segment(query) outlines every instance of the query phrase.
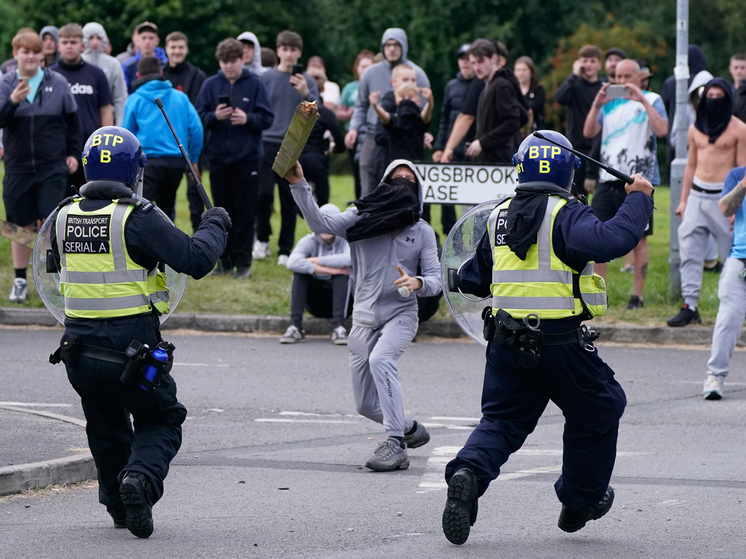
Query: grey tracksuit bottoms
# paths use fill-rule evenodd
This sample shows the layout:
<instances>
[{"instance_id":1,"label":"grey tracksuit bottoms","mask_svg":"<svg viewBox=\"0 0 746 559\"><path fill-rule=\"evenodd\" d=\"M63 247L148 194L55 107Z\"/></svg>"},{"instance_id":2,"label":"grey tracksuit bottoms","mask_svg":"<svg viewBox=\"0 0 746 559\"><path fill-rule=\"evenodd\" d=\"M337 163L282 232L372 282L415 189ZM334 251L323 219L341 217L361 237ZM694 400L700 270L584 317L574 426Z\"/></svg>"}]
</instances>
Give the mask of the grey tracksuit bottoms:
<instances>
[{"instance_id":1,"label":"grey tracksuit bottoms","mask_svg":"<svg viewBox=\"0 0 746 559\"><path fill-rule=\"evenodd\" d=\"M730 367L730 363L746 314L746 282L741 275L745 267L743 262L736 258L728 258L721 273L718 289L719 307L713 334L711 356L707 364L709 373L724 377L728 375Z\"/></svg>"},{"instance_id":2,"label":"grey tracksuit bottoms","mask_svg":"<svg viewBox=\"0 0 746 559\"><path fill-rule=\"evenodd\" d=\"M348 348L350 352L350 365L353 394L358 413L384 426L389 436L403 437L405 432L412 428L414 420L405 414L401 387L398 376L397 361L417 332L418 320L416 311L412 314L399 314L379 328L368 328L353 324L348 337Z\"/></svg>"},{"instance_id":3,"label":"grey tracksuit bottoms","mask_svg":"<svg viewBox=\"0 0 746 559\"><path fill-rule=\"evenodd\" d=\"M692 190L688 198L682 222L678 230L680 247L681 265L680 269L682 289L682 295L686 304L692 307L697 307L701 287L704 261L707 256L708 248L708 240L711 234L717 243L721 256L726 257L730 252L732 237L729 220L722 215L718 206L720 194L706 194Z\"/></svg>"}]
</instances>

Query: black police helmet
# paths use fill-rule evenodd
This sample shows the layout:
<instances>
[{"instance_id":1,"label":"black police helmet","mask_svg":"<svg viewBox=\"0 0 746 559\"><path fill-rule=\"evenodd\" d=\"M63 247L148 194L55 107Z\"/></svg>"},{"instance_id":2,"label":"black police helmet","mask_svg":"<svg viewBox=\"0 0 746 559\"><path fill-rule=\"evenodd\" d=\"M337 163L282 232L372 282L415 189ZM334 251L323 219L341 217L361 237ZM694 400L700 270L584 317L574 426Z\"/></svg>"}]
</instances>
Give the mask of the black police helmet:
<instances>
[{"instance_id":1,"label":"black police helmet","mask_svg":"<svg viewBox=\"0 0 746 559\"><path fill-rule=\"evenodd\" d=\"M572 185L575 170L580 166L580 159L569 151L531 134L521 144L517 152L513 157L513 164L516 165L519 183L540 181L553 183L569 191ZM540 131L543 136L571 149L572 145L564 135L554 131L544 130Z\"/></svg>"}]
</instances>

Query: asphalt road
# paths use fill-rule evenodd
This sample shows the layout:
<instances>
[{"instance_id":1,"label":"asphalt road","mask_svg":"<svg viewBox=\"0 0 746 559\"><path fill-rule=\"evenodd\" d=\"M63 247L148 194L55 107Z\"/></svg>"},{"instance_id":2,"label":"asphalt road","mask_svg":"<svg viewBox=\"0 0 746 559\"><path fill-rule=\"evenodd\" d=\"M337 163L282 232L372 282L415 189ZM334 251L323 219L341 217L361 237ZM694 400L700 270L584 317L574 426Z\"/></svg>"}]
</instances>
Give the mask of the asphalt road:
<instances>
[{"instance_id":1,"label":"asphalt road","mask_svg":"<svg viewBox=\"0 0 746 559\"><path fill-rule=\"evenodd\" d=\"M617 501L607 516L571 536L555 527L560 508L552 486L561 466L562 415L551 403L535 431L479 503L479 517L465 546L451 546L441 533L440 518L445 500L442 467L459 449L478 419L483 365L482 349L464 341L422 341L411 345L399 363L407 411L430 427L431 443L410 452L411 466L406 472L379 475L361 468L383 435L379 426L354 414L347 368L347 350L318 337L296 346L280 346L275 338L171 332L168 337L178 346L174 375L189 416L184 426L184 443L167 479L165 496L154 508L156 531L147 542L113 527L104 507L98 504L95 482L65 489L0 499L0 558L161 557L467 558L476 557L544 558L739 558L746 557L746 444L746 353L736 352L723 401L706 403L699 394L709 351L703 348L601 347L601 354L615 370L629 401L620 432L619 451L613 482ZM77 396L67 383L62 365L53 368L46 359L60 338L60 330L0 330L0 401L46 404L38 409L82 418ZM14 427L0 415L3 430Z\"/></svg>"}]
</instances>

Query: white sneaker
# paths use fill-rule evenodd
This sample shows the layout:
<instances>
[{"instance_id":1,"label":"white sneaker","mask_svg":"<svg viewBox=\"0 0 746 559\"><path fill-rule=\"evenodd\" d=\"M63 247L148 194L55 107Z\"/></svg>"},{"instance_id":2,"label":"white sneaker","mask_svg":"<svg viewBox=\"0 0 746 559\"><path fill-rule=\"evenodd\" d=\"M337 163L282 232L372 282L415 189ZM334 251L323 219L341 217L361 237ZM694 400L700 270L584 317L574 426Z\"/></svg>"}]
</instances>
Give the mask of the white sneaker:
<instances>
[{"instance_id":1,"label":"white sneaker","mask_svg":"<svg viewBox=\"0 0 746 559\"><path fill-rule=\"evenodd\" d=\"M287 328L284 334L278 341L282 344L293 344L305 341L305 334L304 330L300 329L293 325L292 325Z\"/></svg>"},{"instance_id":2,"label":"white sneaker","mask_svg":"<svg viewBox=\"0 0 746 559\"><path fill-rule=\"evenodd\" d=\"M253 243L252 255L253 260L262 260L271 254L268 242L261 242L257 240Z\"/></svg>"},{"instance_id":3,"label":"white sneaker","mask_svg":"<svg viewBox=\"0 0 746 559\"><path fill-rule=\"evenodd\" d=\"M330 340L336 345L347 345L347 332L343 326L339 326L334 328L330 335Z\"/></svg>"},{"instance_id":4,"label":"white sneaker","mask_svg":"<svg viewBox=\"0 0 746 559\"><path fill-rule=\"evenodd\" d=\"M27 301L28 297L28 291L27 280L22 278L15 278L13 286L9 298L10 302L21 303Z\"/></svg>"},{"instance_id":5,"label":"white sneaker","mask_svg":"<svg viewBox=\"0 0 746 559\"><path fill-rule=\"evenodd\" d=\"M718 400L722 398L722 390L724 381L724 377L722 376L712 374L708 374L704 382L703 390L702 394L706 400Z\"/></svg>"},{"instance_id":6,"label":"white sneaker","mask_svg":"<svg viewBox=\"0 0 746 559\"><path fill-rule=\"evenodd\" d=\"M278 255L277 265L283 266L287 266L287 263L289 259L289 255Z\"/></svg>"}]
</instances>

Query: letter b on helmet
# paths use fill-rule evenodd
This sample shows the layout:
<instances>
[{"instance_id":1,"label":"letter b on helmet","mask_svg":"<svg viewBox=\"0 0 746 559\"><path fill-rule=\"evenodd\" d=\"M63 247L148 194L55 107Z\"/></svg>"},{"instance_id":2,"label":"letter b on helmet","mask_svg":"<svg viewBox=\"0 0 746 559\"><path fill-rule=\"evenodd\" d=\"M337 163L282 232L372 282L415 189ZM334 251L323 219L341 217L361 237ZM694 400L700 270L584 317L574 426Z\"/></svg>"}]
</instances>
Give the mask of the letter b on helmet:
<instances>
[{"instance_id":1,"label":"letter b on helmet","mask_svg":"<svg viewBox=\"0 0 746 559\"><path fill-rule=\"evenodd\" d=\"M540 139L531 134L521 143L517 153L513 157L513 162L516 167L519 183L539 181L552 183L569 191L571 188L575 170L579 167L580 161L574 154L545 140ZM542 135L571 149L572 145L563 134L552 131L541 131Z\"/></svg>"},{"instance_id":2,"label":"letter b on helmet","mask_svg":"<svg viewBox=\"0 0 746 559\"><path fill-rule=\"evenodd\" d=\"M82 159L86 181L107 180L125 183L132 189L136 189L140 176L145 165L145 157L140 144L136 137L129 131L121 127L109 126L97 129L88 139L82 153Z\"/></svg>"}]
</instances>

